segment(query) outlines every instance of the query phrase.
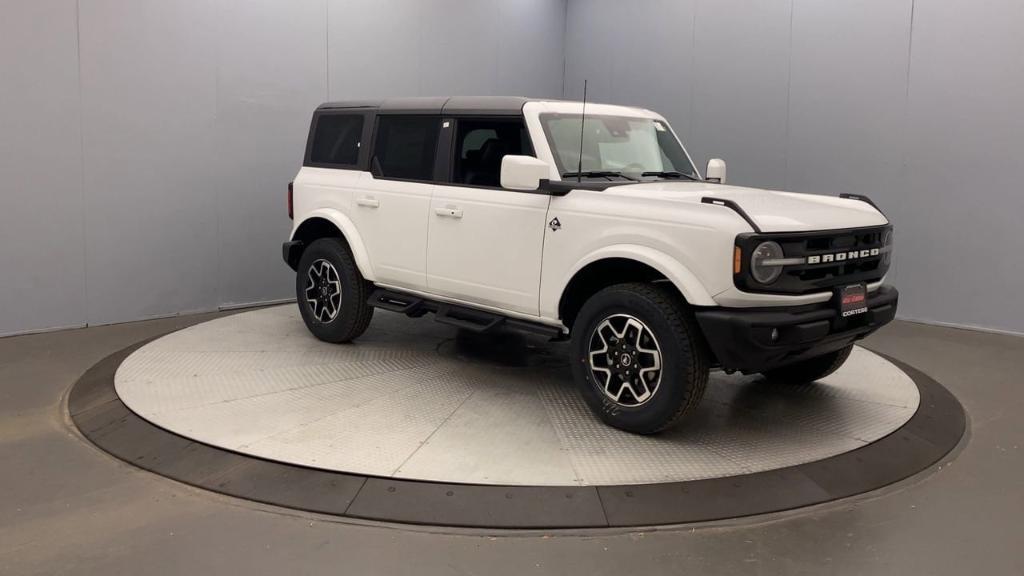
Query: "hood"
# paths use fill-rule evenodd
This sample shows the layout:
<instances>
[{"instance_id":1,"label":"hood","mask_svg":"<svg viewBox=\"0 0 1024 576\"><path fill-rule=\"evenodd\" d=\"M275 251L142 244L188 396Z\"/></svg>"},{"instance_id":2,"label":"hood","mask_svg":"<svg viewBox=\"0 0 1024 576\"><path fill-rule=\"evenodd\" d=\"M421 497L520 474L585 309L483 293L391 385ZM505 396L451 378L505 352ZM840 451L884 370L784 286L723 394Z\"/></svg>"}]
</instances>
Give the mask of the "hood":
<instances>
[{"instance_id":1,"label":"hood","mask_svg":"<svg viewBox=\"0 0 1024 576\"><path fill-rule=\"evenodd\" d=\"M876 209L864 201L817 195L767 190L689 181L657 181L609 187L605 193L670 202L685 202L700 203L703 196L735 201L751 217L764 232L812 231L885 225L889 221Z\"/></svg>"}]
</instances>

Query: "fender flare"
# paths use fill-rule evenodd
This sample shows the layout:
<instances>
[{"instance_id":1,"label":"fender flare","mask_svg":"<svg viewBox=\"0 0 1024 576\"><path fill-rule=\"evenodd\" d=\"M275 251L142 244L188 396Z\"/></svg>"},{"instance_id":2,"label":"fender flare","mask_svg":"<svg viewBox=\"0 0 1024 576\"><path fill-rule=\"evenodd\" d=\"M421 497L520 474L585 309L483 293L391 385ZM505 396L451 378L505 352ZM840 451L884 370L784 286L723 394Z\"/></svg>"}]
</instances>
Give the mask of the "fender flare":
<instances>
[{"instance_id":1,"label":"fender flare","mask_svg":"<svg viewBox=\"0 0 1024 576\"><path fill-rule=\"evenodd\" d=\"M566 288L579 271L588 265L601 260L615 258L634 260L651 267L667 278L680 292L689 304L696 306L713 306L717 305L704 285L692 271L680 262L662 251L642 245L620 244L603 247L589 253L574 264L567 274L561 278L557 290L553 294L555 299L544 308L553 309L556 314L560 302Z\"/></svg>"},{"instance_id":2,"label":"fender flare","mask_svg":"<svg viewBox=\"0 0 1024 576\"><path fill-rule=\"evenodd\" d=\"M320 218L328 221L339 229L351 250L357 266L364 279L374 282L375 278L367 250L355 225L345 214L338 210L330 208L319 208L309 212L301 222L296 222L290 236L294 238L295 233L302 224L313 218Z\"/></svg>"}]
</instances>

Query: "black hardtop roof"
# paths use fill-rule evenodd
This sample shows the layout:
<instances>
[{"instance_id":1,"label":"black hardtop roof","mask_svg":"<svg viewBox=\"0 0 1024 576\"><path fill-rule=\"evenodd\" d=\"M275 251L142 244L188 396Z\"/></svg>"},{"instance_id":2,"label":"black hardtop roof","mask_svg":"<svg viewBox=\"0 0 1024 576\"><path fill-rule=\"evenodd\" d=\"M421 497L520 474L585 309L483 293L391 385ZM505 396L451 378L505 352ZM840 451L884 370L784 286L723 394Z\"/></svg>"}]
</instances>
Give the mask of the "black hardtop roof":
<instances>
[{"instance_id":1,"label":"black hardtop roof","mask_svg":"<svg viewBox=\"0 0 1024 576\"><path fill-rule=\"evenodd\" d=\"M351 100L323 103L317 110L338 109L373 109L381 113L452 114L476 114L517 115L522 113L522 108L527 102L544 100L532 98L507 96L456 96L452 97L409 97L367 100Z\"/></svg>"}]
</instances>

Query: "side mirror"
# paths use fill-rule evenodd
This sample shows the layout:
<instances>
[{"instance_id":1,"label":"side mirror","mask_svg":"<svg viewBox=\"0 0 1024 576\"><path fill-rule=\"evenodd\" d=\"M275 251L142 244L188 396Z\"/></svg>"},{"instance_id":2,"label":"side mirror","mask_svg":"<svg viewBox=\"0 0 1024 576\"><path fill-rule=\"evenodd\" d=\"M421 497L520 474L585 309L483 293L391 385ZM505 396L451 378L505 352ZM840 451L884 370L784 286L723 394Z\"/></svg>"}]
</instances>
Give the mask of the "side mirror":
<instances>
[{"instance_id":1,"label":"side mirror","mask_svg":"<svg viewBox=\"0 0 1024 576\"><path fill-rule=\"evenodd\" d=\"M725 160L716 158L708 161L706 171L706 175L705 179L710 182L720 183L724 184L726 181L726 175L727 173Z\"/></svg>"},{"instance_id":2,"label":"side mirror","mask_svg":"<svg viewBox=\"0 0 1024 576\"><path fill-rule=\"evenodd\" d=\"M531 191L539 188L541 180L550 178L550 168L547 163L534 157L518 155L507 155L502 158L500 174L500 183L503 188L515 190Z\"/></svg>"}]
</instances>

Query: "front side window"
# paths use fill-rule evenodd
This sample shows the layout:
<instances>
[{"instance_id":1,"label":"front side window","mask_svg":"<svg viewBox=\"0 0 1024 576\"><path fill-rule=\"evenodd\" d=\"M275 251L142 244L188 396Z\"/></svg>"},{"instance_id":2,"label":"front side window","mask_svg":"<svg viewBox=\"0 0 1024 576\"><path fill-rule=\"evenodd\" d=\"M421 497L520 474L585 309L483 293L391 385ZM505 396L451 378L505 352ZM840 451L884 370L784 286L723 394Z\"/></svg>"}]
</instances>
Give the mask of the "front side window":
<instances>
[{"instance_id":1,"label":"front side window","mask_svg":"<svg viewBox=\"0 0 1024 576\"><path fill-rule=\"evenodd\" d=\"M500 173L502 158L507 155L532 155L532 150L524 123L521 119L463 119L458 121L455 146L455 154L452 178L453 182L476 186L496 187L500 185Z\"/></svg>"},{"instance_id":2,"label":"front side window","mask_svg":"<svg viewBox=\"0 0 1024 576\"><path fill-rule=\"evenodd\" d=\"M357 164L363 129L364 116L360 114L335 114L323 113L317 118L310 156L310 161L314 164L345 165L353 165Z\"/></svg>"},{"instance_id":3,"label":"front side window","mask_svg":"<svg viewBox=\"0 0 1024 576\"><path fill-rule=\"evenodd\" d=\"M378 117L376 134L371 166L374 175L386 178L417 180L432 180L439 127L439 118L435 116L382 115Z\"/></svg>"},{"instance_id":4,"label":"front side window","mask_svg":"<svg viewBox=\"0 0 1024 576\"><path fill-rule=\"evenodd\" d=\"M698 175L679 142L666 123L658 119L603 115L586 116L582 134L582 163L581 158L581 130L580 115L564 114L542 114L541 121L559 171L563 178L576 177L579 172L584 177L636 180L651 178L678 178L697 179Z\"/></svg>"}]
</instances>

